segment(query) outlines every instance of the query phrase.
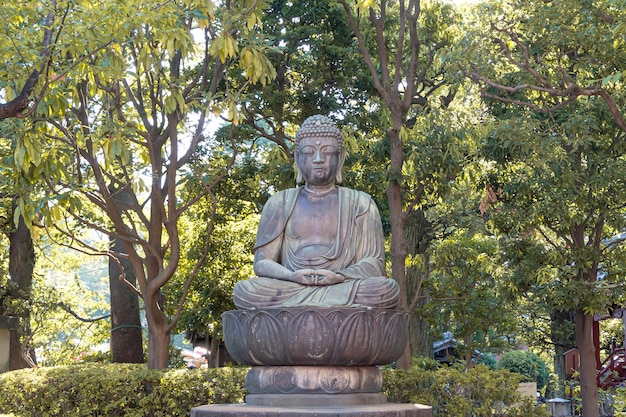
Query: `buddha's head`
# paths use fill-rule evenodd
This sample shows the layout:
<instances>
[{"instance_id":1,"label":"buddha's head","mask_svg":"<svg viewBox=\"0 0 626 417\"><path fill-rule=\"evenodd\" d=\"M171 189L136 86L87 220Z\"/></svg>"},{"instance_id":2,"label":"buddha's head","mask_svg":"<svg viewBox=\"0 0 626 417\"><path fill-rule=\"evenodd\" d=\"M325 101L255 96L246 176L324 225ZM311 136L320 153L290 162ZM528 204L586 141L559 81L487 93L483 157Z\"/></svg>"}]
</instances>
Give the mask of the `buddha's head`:
<instances>
[{"instance_id":1,"label":"buddha's head","mask_svg":"<svg viewBox=\"0 0 626 417\"><path fill-rule=\"evenodd\" d=\"M336 182L341 184L342 178L342 170L346 155L342 134L330 118L320 115L315 115L306 119L301 126L296 135L294 150L294 155L297 167L297 175L296 182L300 183L303 181L323 185Z\"/></svg>"}]
</instances>

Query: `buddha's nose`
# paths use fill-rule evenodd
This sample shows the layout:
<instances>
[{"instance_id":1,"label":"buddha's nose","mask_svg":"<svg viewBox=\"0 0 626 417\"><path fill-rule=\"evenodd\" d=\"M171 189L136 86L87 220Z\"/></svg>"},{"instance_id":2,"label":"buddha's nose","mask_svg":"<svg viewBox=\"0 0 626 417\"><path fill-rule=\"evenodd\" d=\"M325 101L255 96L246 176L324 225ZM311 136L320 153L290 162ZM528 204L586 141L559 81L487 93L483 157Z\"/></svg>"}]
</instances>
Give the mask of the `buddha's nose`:
<instances>
[{"instance_id":1,"label":"buddha's nose","mask_svg":"<svg viewBox=\"0 0 626 417\"><path fill-rule=\"evenodd\" d=\"M323 163L324 161L324 159L322 155L321 150L316 150L315 154L314 155L313 163Z\"/></svg>"}]
</instances>

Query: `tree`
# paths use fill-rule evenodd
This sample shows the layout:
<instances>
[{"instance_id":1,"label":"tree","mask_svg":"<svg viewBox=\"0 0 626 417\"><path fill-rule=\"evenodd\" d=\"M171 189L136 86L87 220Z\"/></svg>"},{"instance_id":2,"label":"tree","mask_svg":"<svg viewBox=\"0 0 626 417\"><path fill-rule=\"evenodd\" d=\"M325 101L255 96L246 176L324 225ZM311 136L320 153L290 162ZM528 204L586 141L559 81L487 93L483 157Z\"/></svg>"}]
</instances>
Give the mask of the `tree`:
<instances>
[{"instance_id":1,"label":"tree","mask_svg":"<svg viewBox=\"0 0 626 417\"><path fill-rule=\"evenodd\" d=\"M542 271L543 276L542 281L549 282L558 280L557 270L551 267L545 244L541 239L531 238L532 235L521 235L504 233L499 235L503 259L511 273L510 285L520 298L518 315L520 320L521 334L526 343L534 349L554 357L554 372L558 376L560 396L565 395L564 385L569 378L567 371L564 353L576 346L574 327L574 320L575 312L572 308L555 307L551 301L546 302L544 293L546 289L544 285L535 285L537 271ZM487 218L491 217L488 213Z\"/></svg>"},{"instance_id":2,"label":"tree","mask_svg":"<svg viewBox=\"0 0 626 417\"><path fill-rule=\"evenodd\" d=\"M432 249L433 266L432 277L428 282L429 292L432 301L429 305L431 311L430 318L439 322L432 324L442 332L449 331L460 339L457 349L463 356L467 369L473 368L480 357L475 355L476 351L484 351L490 347L495 348L503 344L498 340L506 340L506 336L515 333L514 309L515 297L507 289L506 282L509 278L505 268L501 264L498 254L499 249L495 237L458 231L435 245Z\"/></svg>"},{"instance_id":3,"label":"tree","mask_svg":"<svg viewBox=\"0 0 626 417\"><path fill-rule=\"evenodd\" d=\"M543 360L537 355L530 351L525 351L518 350L507 352L498 360L498 369L505 369L524 375L523 382L536 382L538 391L542 389L547 385L549 377L549 369Z\"/></svg>"},{"instance_id":4,"label":"tree","mask_svg":"<svg viewBox=\"0 0 626 417\"><path fill-rule=\"evenodd\" d=\"M54 81L49 66L55 44L55 31L57 35L62 31L63 24L55 20L55 14L50 10L42 15L42 10L37 7L26 7L22 4L4 2L0 8L0 17L6 28L0 35L0 43L3 47L2 54L5 65L0 71L0 79L4 80L2 88L5 92L4 97L7 101L0 104L0 121L10 118L16 118L25 117L32 113L32 101L37 84L43 76L46 80L45 84L41 89L42 93ZM56 6L56 0L52 0L51 4ZM22 53L15 54L16 50Z\"/></svg>"},{"instance_id":5,"label":"tree","mask_svg":"<svg viewBox=\"0 0 626 417\"><path fill-rule=\"evenodd\" d=\"M333 118L340 127L360 125L369 128L371 123L361 121L373 119L368 107L368 84L366 74L357 59L358 50L355 46L341 5L323 0L307 0L295 2L277 0L270 3L263 20L264 31L281 53L270 56L277 71L276 79L264 86L257 85L242 101L242 112L245 116L244 121L250 128L246 133L255 140L249 143L251 150L261 149L259 162L266 168L260 185L279 189L287 188L294 185L293 140L299 124L313 114L323 114ZM347 136L346 141L349 147L352 138Z\"/></svg>"},{"instance_id":6,"label":"tree","mask_svg":"<svg viewBox=\"0 0 626 417\"><path fill-rule=\"evenodd\" d=\"M232 298L234 285L239 281L253 276L253 260L252 249L256 235L261 204L266 198L267 192L264 188L262 179L267 173L267 164L262 162L264 149L250 149L251 140L243 140L254 136L248 126L240 125L235 131L239 150L237 160L227 176L216 188L215 201L211 202L208 198L186 212L181 220L182 250L186 255L182 260L172 283L164 291L166 296L177 300L182 295L184 281L195 267L198 278L190 285L186 306L176 327L193 338L203 339L207 345L209 366L218 367L220 362L218 345L223 338L221 319L222 313L235 308ZM223 163L232 157L228 137L231 127L225 125L216 134L216 143L211 148L201 147L198 152L198 158L208 164L202 171L209 174L213 171L219 172ZM185 189L183 194L195 195L202 190L197 185ZM209 152L221 154L224 162L208 158ZM206 253L206 259L201 265L196 261ZM205 236L210 236L210 241L205 240Z\"/></svg>"},{"instance_id":7,"label":"tree","mask_svg":"<svg viewBox=\"0 0 626 417\"><path fill-rule=\"evenodd\" d=\"M617 300L613 288L622 285L623 233L625 229L624 186L626 133L619 109L624 108L623 80L617 74L626 64L626 55L622 51L623 38L615 31L617 23L624 20L624 11L616 1L576 2L562 0L558 2L508 2L502 5L490 4L481 9L480 19L490 21L483 34L474 34L477 46L470 75L484 85L484 97L488 99L492 114L500 120L485 144L487 157L496 162L496 175L485 180L497 195L499 226L504 233L541 242L544 248L543 267L534 274L535 290L556 310L574 310L576 342L581 355L580 381L584 416L598 416L595 351L592 340L593 314L604 311Z\"/></svg>"},{"instance_id":8,"label":"tree","mask_svg":"<svg viewBox=\"0 0 626 417\"><path fill-rule=\"evenodd\" d=\"M42 17L38 10L27 10L17 13L18 5L6 3L0 6L0 19L7 28L0 33L1 53L4 64L0 72L0 90L6 102L0 103L0 121L10 118L27 117L36 85L43 74L47 76L46 70L52 48L55 23L53 13L48 13ZM6 296L23 301L18 313L21 317L19 329L11 331L10 369L15 369L34 365L36 361L34 352L28 345L30 334L30 318L28 306L32 287L32 274L35 261L32 237L23 217L14 211L15 197L14 187L24 187L24 179L11 174L3 176L0 194L10 208L5 225L9 239L10 264L9 273L14 287ZM5 124L1 130L2 140L12 140L11 132L13 129ZM24 54L15 54L16 49L22 50ZM26 55L33 60L25 63ZM39 33L36 41L33 33ZM5 160L6 165L12 165Z\"/></svg>"},{"instance_id":9,"label":"tree","mask_svg":"<svg viewBox=\"0 0 626 417\"><path fill-rule=\"evenodd\" d=\"M439 184L453 178L463 154L456 137L434 127L441 119L441 114L454 98L456 91L448 74L449 64L444 57L455 42L454 26L459 17L451 6L436 2L422 2L417 0L403 2L358 2L356 7L345 1L341 1L348 18L348 22L358 43L360 52L380 101L376 108L381 114L385 131L389 162L387 197L390 215L392 276L401 285L402 309L412 312L420 298L409 294L405 263L409 251L405 231L411 227L407 223L413 211L418 210L428 194L436 192ZM401 367L410 367L410 351L408 346L399 363ZM422 138L432 138L433 148L425 147Z\"/></svg>"},{"instance_id":10,"label":"tree","mask_svg":"<svg viewBox=\"0 0 626 417\"><path fill-rule=\"evenodd\" d=\"M34 350L30 342L31 337L30 322L30 310L29 306L33 287L33 272L35 264L35 253L33 239L23 217L17 211L17 191L22 187L22 192L30 188L27 183L27 179L21 176L11 169L13 156L11 152L11 144L12 140L11 129L2 129L2 149L5 156L1 167L0 198L3 208L1 217L2 231L8 238L8 267L7 280L0 297L0 315L14 316L19 318L18 328L10 330L9 369L17 369L34 366L37 361Z\"/></svg>"},{"instance_id":11,"label":"tree","mask_svg":"<svg viewBox=\"0 0 626 417\"><path fill-rule=\"evenodd\" d=\"M577 2L573 8L570 1L563 0L561 13L555 14L555 3L541 4L513 1L507 3L508 10L517 12L508 14L506 18L494 17L489 24L490 38L497 46L505 64L523 72L524 80L513 78L504 83L495 81L484 65L476 64L467 72L471 78L484 84L483 97L511 103L546 113L553 112L581 98L594 97L602 100L619 128L626 132L626 124L619 104L621 79L625 74L623 56L619 53L625 42L621 36L623 11L619 1L606 1L594 4L590 2ZM553 34L556 29L561 36L557 39L547 40L545 35ZM526 92L529 96L515 95L519 92ZM522 14L531 11L530 19ZM600 39L604 40L603 45L595 42Z\"/></svg>"},{"instance_id":12,"label":"tree","mask_svg":"<svg viewBox=\"0 0 626 417\"><path fill-rule=\"evenodd\" d=\"M341 126L355 121L355 114L362 118L367 112L369 87L366 73L358 60L358 50L355 45L342 8L339 4L322 0L306 0L295 2L277 0L270 3L268 12L263 19L264 30L273 40L274 46L281 49L281 53L272 57L278 76L264 88L257 89L244 103L243 109L247 116L246 122L256 130L259 135L277 144L288 158L292 158L291 142L298 125L308 117L315 114L322 114L335 118Z\"/></svg>"},{"instance_id":13,"label":"tree","mask_svg":"<svg viewBox=\"0 0 626 417\"><path fill-rule=\"evenodd\" d=\"M230 90L225 72L239 69L247 74L249 82L266 82L275 75L264 55L262 40L252 32L260 18L263 3L224 4L217 9L212 3L191 1L127 3L123 6L106 0L97 4L73 3L51 11L74 19L57 53L72 64L54 90L39 103L37 115L18 144L17 165L43 179L49 188L40 210L60 230L71 237L71 224L78 222L124 243L124 253L96 247L86 242L74 242L90 253L105 253L115 259L129 259L137 276L136 293L142 297L146 312L149 340L148 367L161 368L167 366L170 333L182 311L186 293L177 302L176 313L171 318L166 315L161 291L176 271L181 255L178 222L182 214L205 195L211 195L215 186L232 165L232 159L214 178L199 172L193 164L188 165L198 145L206 137L205 122L210 111L228 110L235 123L239 120L234 97L240 92ZM200 183L204 191L190 200L179 200L178 188L190 182ZM62 146L53 155L36 157L35 149L43 137ZM28 224L34 220L32 213L24 213ZM60 119L56 115L66 110L66 118ZM191 274L185 284L185 292L193 278ZM86 209L89 205L95 211L93 216ZM217 94L220 85L223 89L220 98Z\"/></svg>"},{"instance_id":14,"label":"tree","mask_svg":"<svg viewBox=\"0 0 626 417\"><path fill-rule=\"evenodd\" d=\"M8 102L0 104L0 121L8 119L18 119L3 123L2 132L6 139L12 139L14 147L18 140L10 136L22 134L16 126L20 119L32 117L44 96L62 76L56 77L53 68L60 72L65 72L64 64L72 65L67 60L59 59L55 66L53 51L62 47L63 38L61 34L65 31L67 15L57 18L54 12L57 2L53 0L48 8L16 3L5 3L0 8L0 13L5 29L1 32L10 38L2 44L6 46L2 51L5 65L0 72L2 79L2 90L4 98L9 98ZM17 211L15 216L9 216L14 223L18 233L11 233L10 245L13 259L20 259L20 264L33 266L35 261L29 227L25 224L23 216ZM34 193L30 176L20 170L13 169L14 160L6 159L6 167L12 174L5 176L9 190L5 193L11 198L15 198L17 191L11 191L11 187L25 195L27 189ZM24 306L28 306L32 285L32 275L27 281L23 271L20 278L21 296ZM22 314L23 340L30 340L28 307L24 307ZM14 351L25 350L14 346ZM29 356L35 360L33 351ZM18 336L11 339L17 341Z\"/></svg>"},{"instance_id":15,"label":"tree","mask_svg":"<svg viewBox=\"0 0 626 417\"><path fill-rule=\"evenodd\" d=\"M35 353L29 340L31 334L30 327L30 310L28 306L33 284L33 274L35 259L33 242L30 232L21 216L17 219L17 225L14 225L13 215L8 222L9 229L6 233L9 240L9 259L8 272L9 280L7 284L6 291L0 299L5 308L0 308L1 315L16 316L20 318L18 328L10 330L9 363L10 370L25 368L36 365Z\"/></svg>"}]
</instances>

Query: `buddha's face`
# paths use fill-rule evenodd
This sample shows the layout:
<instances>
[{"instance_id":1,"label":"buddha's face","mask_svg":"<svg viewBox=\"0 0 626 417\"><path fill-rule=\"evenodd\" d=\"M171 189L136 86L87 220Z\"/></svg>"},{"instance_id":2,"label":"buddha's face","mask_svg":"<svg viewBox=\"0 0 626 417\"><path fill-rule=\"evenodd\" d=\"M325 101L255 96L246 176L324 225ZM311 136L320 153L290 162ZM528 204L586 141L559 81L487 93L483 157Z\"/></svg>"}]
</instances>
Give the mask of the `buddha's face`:
<instances>
[{"instance_id":1,"label":"buddha's face","mask_svg":"<svg viewBox=\"0 0 626 417\"><path fill-rule=\"evenodd\" d=\"M317 186L332 185L340 168L340 154L336 139L332 137L308 137L301 140L296 155L296 164L306 184Z\"/></svg>"}]
</instances>

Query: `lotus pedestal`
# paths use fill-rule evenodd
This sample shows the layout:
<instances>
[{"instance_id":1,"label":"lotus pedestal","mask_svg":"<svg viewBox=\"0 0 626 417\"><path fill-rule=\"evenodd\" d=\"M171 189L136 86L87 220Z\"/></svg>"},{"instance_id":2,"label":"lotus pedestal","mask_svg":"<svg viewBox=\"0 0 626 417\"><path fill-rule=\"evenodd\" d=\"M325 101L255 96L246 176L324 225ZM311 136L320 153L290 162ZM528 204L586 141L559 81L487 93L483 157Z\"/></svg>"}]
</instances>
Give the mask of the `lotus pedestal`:
<instances>
[{"instance_id":1,"label":"lotus pedestal","mask_svg":"<svg viewBox=\"0 0 626 417\"><path fill-rule=\"evenodd\" d=\"M191 417L293 417L297 416L376 417L432 417L432 408L420 405L388 403L386 397L380 393L382 385L382 372L375 366L393 363L402 353L407 341L408 314L402 311L374 309L336 308L282 308L278 309L238 310L223 313L223 323L225 343L231 357L239 363L252 366L246 377L247 396L245 404L209 405L192 409Z\"/></svg>"}]
</instances>

